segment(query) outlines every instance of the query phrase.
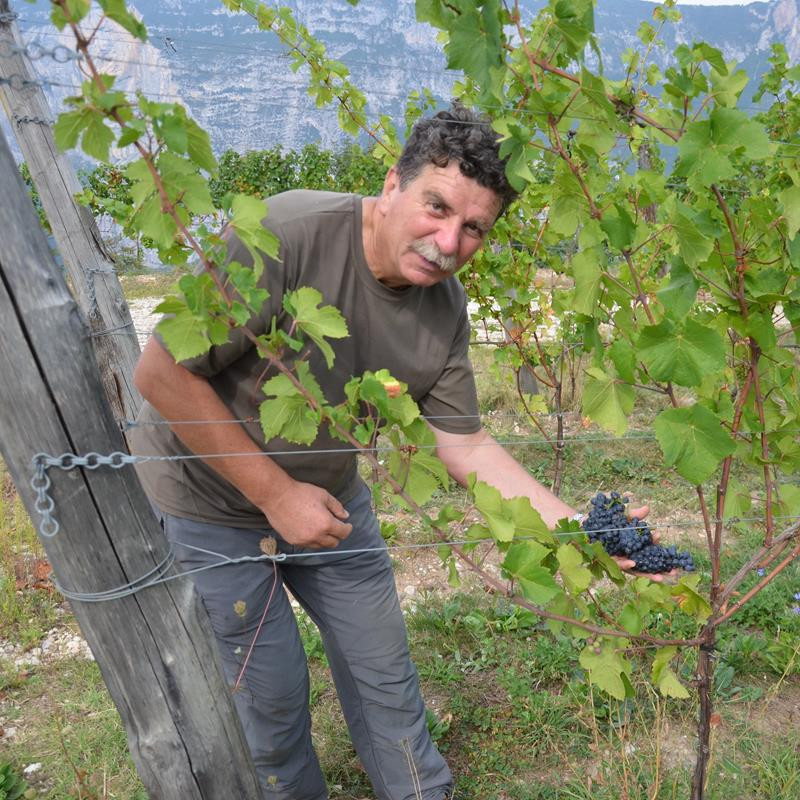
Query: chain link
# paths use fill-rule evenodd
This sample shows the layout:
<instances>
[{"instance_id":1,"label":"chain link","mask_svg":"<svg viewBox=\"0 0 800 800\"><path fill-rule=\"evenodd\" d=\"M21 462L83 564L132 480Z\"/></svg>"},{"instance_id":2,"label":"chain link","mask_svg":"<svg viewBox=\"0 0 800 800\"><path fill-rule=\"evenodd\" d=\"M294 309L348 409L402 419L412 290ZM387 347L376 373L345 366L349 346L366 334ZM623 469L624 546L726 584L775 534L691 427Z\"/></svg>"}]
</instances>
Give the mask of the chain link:
<instances>
[{"instance_id":1,"label":"chain link","mask_svg":"<svg viewBox=\"0 0 800 800\"><path fill-rule=\"evenodd\" d=\"M8 11L4 12L0 12L0 24L8 24L19 18L19 16L16 12L12 11Z\"/></svg>"},{"instance_id":2,"label":"chain link","mask_svg":"<svg viewBox=\"0 0 800 800\"><path fill-rule=\"evenodd\" d=\"M47 465L46 460L50 457L40 452L33 458L34 470L34 475L31 481L31 486L36 494L34 506L41 518L39 529L40 534L45 538L52 538L57 534L60 528L58 521L53 518L54 502L48 491L51 485L50 479L47 473Z\"/></svg>"},{"instance_id":3,"label":"chain link","mask_svg":"<svg viewBox=\"0 0 800 800\"><path fill-rule=\"evenodd\" d=\"M28 79L21 75L15 73L6 78L4 77L0 77L0 86L9 86L16 91L21 91L27 88L36 87L42 88L45 84L41 81Z\"/></svg>"},{"instance_id":4,"label":"chain link","mask_svg":"<svg viewBox=\"0 0 800 800\"><path fill-rule=\"evenodd\" d=\"M7 58L23 55L33 62L48 57L59 63L66 63L72 60L80 60L82 55L61 44L48 48L38 42L32 42L21 46L15 43L3 40L0 44L0 57Z\"/></svg>"},{"instance_id":5,"label":"chain link","mask_svg":"<svg viewBox=\"0 0 800 800\"><path fill-rule=\"evenodd\" d=\"M83 457L68 452L56 457L43 453L36 454L33 459L34 474L30 484L36 495L34 506L41 518L39 532L45 538L52 538L60 531L60 525L52 514L55 504L48 492L51 486L51 481L47 472L48 468L55 466L66 471L79 467L94 470L101 466L109 466L114 469L118 469L128 464L136 463L139 459L126 453L116 451L106 456L95 452L88 453Z\"/></svg>"}]
</instances>

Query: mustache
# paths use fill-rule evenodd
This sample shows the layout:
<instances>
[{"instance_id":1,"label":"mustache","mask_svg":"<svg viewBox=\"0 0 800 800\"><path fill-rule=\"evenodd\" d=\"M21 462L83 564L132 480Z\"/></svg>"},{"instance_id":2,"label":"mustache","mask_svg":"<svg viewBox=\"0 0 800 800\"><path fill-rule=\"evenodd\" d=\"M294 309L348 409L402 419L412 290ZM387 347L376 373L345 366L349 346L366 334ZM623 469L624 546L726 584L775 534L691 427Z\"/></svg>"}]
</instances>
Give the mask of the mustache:
<instances>
[{"instance_id":1,"label":"mustache","mask_svg":"<svg viewBox=\"0 0 800 800\"><path fill-rule=\"evenodd\" d=\"M419 239L411 243L411 249L427 260L435 264L443 273L452 274L456 271L458 264L456 255L444 255L435 244L424 239Z\"/></svg>"}]
</instances>

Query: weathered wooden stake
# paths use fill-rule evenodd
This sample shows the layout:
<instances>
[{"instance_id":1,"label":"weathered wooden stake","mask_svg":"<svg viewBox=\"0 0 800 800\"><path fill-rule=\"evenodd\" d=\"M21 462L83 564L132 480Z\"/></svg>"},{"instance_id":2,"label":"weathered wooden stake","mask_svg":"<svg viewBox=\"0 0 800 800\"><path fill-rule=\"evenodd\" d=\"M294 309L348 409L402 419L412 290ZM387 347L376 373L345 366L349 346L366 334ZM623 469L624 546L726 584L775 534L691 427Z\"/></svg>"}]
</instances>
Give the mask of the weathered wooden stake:
<instances>
[{"instance_id":1,"label":"weathered wooden stake","mask_svg":"<svg viewBox=\"0 0 800 800\"><path fill-rule=\"evenodd\" d=\"M0 76L11 82L0 86L0 100L5 109L26 162L69 276L78 303L89 323L93 336L92 341L106 394L118 420L134 419L141 404L141 398L133 383L132 374L140 352L130 313L112 260L104 246L97 226L89 209L76 203L73 196L82 189L66 154L59 151L55 145L50 120L52 113L27 56L22 52L13 52L23 44L15 22L10 18L7 22L0 21ZM0 14L10 14L9 0L0 0Z\"/></svg>"},{"instance_id":2,"label":"weathered wooden stake","mask_svg":"<svg viewBox=\"0 0 800 800\"><path fill-rule=\"evenodd\" d=\"M257 800L261 793L222 671L208 620L188 578L178 578L120 599L101 602L72 602L73 611L92 650L127 731L129 748L151 800ZM107 455L126 447L104 394L90 342L90 331L54 262L45 237L4 137L0 134L0 316L4 325L0 346L0 450L33 522L38 525L37 495L31 486L33 456L40 451L56 456L70 452L83 456L92 451ZM56 536L42 539L59 585L71 591L95 593L123 586L151 572L168 555L168 546L131 466L48 470L54 517L61 526Z\"/></svg>"}]
</instances>

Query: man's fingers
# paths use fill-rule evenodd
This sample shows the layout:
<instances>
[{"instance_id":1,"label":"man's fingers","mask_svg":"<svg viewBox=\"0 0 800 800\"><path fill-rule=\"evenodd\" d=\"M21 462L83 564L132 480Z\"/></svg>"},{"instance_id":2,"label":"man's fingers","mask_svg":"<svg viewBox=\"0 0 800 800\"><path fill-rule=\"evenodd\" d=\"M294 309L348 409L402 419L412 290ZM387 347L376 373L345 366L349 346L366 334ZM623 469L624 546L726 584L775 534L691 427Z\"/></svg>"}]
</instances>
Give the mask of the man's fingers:
<instances>
[{"instance_id":1,"label":"man's fingers","mask_svg":"<svg viewBox=\"0 0 800 800\"><path fill-rule=\"evenodd\" d=\"M332 495L328 494L326 498L326 503L327 507L335 517L341 520L345 520L349 517L349 513L339 501Z\"/></svg>"},{"instance_id":2,"label":"man's fingers","mask_svg":"<svg viewBox=\"0 0 800 800\"><path fill-rule=\"evenodd\" d=\"M350 534L352 530L352 525L341 521L335 518L332 518L328 527L326 533L333 537L335 537L336 541L333 546Z\"/></svg>"},{"instance_id":3,"label":"man's fingers","mask_svg":"<svg viewBox=\"0 0 800 800\"><path fill-rule=\"evenodd\" d=\"M646 505L639 508L631 509L628 513L631 518L642 519L648 515L649 511L649 506Z\"/></svg>"}]
</instances>

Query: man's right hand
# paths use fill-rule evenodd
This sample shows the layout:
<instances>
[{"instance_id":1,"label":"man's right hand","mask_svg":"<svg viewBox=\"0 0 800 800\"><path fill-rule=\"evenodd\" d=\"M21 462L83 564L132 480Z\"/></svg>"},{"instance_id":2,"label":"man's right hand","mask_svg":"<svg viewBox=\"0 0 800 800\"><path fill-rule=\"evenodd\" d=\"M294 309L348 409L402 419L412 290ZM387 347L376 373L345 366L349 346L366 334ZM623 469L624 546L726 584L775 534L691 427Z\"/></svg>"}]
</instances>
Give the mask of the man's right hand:
<instances>
[{"instance_id":1,"label":"man's right hand","mask_svg":"<svg viewBox=\"0 0 800 800\"><path fill-rule=\"evenodd\" d=\"M353 526L345 522L349 514L342 504L328 492L320 487L308 483L293 481L280 495L270 500L268 507L261 507L271 525L287 543L299 547L312 549L329 548L334 547L349 535Z\"/></svg>"}]
</instances>

